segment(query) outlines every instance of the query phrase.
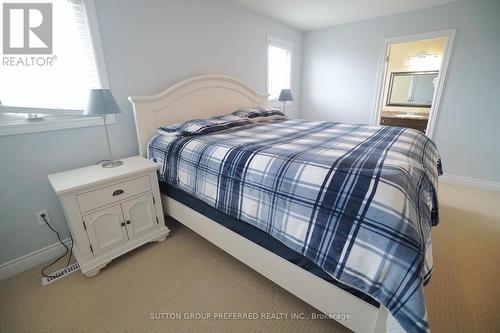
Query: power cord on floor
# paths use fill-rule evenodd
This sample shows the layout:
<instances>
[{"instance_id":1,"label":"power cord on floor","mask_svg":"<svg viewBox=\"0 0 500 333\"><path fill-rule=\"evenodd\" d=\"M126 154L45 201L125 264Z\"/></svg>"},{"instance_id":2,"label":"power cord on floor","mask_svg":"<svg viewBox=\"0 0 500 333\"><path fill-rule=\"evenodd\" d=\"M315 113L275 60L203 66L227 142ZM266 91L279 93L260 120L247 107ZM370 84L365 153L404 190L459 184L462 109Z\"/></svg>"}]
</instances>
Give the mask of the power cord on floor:
<instances>
[{"instance_id":1,"label":"power cord on floor","mask_svg":"<svg viewBox=\"0 0 500 333\"><path fill-rule=\"evenodd\" d=\"M71 235L70 233L71 245L70 249L61 239L60 235L49 223L45 214L40 215L49 228L57 235L58 241L59 241L61 245L63 245L65 249L65 253L60 256L49 264L45 266L41 269L41 272L42 276L49 278L53 278L61 276L63 274L64 270L61 271L61 273L55 273L48 275L45 272L45 270L53 265L69 253L69 255L67 263L65 269L70 265L70 260L71 262L74 241L73 240Z\"/></svg>"}]
</instances>

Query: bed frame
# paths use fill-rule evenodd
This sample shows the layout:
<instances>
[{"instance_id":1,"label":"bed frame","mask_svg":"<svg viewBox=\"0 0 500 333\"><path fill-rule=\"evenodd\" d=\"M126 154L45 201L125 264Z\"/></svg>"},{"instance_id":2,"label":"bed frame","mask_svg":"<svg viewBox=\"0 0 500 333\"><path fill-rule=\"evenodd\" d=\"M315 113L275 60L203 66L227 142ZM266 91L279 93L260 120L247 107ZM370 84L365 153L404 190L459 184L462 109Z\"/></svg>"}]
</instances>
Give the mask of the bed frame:
<instances>
[{"instance_id":1,"label":"bed frame","mask_svg":"<svg viewBox=\"0 0 500 333\"><path fill-rule=\"evenodd\" d=\"M337 320L343 325L356 332L382 333L388 330L387 320L394 321L385 307L377 308L365 302L245 238L168 196L162 194L164 212L256 271L320 311L336 319L335 315L349 315L349 319ZM259 106L267 106L268 95L257 92L247 84L237 79L221 75L204 75L191 78L176 84L156 95L140 97L128 97L133 105L140 155L146 156L148 143L158 127L192 119L223 115L244 107Z\"/></svg>"}]
</instances>

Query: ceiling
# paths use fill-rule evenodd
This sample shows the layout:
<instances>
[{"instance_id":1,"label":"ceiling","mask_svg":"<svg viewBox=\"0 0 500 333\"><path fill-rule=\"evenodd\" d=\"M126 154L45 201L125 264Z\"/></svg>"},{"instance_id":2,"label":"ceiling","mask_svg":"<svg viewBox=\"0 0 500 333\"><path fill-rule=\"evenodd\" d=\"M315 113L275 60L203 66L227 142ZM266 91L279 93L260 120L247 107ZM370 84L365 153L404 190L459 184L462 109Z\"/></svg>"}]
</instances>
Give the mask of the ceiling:
<instances>
[{"instance_id":1,"label":"ceiling","mask_svg":"<svg viewBox=\"0 0 500 333\"><path fill-rule=\"evenodd\" d=\"M263 15L267 16L303 31L313 30L346 23L364 20L434 6L456 1L457 0L230 0L233 2L241 5Z\"/></svg>"}]
</instances>

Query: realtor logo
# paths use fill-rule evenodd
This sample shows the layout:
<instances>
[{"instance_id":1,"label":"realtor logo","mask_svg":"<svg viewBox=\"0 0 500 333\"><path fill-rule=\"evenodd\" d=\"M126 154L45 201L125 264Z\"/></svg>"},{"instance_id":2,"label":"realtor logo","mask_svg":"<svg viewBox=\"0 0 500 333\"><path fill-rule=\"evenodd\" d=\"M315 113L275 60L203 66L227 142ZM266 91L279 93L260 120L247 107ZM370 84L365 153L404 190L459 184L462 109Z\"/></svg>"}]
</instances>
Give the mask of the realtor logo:
<instances>
[{"instance_id":1,"label":"realtor logo","mask_svg":"<svg viewBox=\"0 0 500 333\"><path fill-rule=\"evenodd\" d=\"M3 3L3 54L52 54L52 3Z\"/></svg>"}]
</instances>

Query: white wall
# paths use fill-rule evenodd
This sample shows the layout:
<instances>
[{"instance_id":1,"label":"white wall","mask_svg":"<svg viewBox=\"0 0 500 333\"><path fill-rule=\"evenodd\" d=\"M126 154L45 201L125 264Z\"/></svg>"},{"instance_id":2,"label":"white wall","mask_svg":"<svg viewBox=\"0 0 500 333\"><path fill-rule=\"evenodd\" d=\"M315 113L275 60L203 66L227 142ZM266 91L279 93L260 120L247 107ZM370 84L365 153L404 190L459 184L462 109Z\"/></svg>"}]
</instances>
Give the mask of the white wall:
<instances>
[{"instance_id":1,"label":"white wall","mask_svg":"<svg viewBox=\"0 0 500 333\"><path fill-rule=\"evenodd\" d=\"M437 125L435 138L441 153L446 173L455 175L499 182L500 176L500 0L475 0L471 1L459 1L441 6L354 23L305 33L304 40L302 99L301 116L306 118L358 123L370 123L374 105L380 52L383 38L445 29L458 28L448 74L447 84Z\"/></svg>"},{"instance_id":2,"label":"white wall","mask_svg":"<svg viewBox=\"0 0 500 333\"><path fill-rule=\"evenodd\" d=\"M131 104L127 100L128 95L145 95L157 93L178 81L194 75L218 73L234 76L248 83L263 93L266 87L266 35L269 34L294 43L295 59L293 71L293 89L296 96L300 97L302 33L224 0L150 0L146 1L126 0L97 0L96 4L108 74L111 88L124 113L117 115L117 124L109 127L114 152L118 158L138 154ZM76 129L0 137L0 153L2 157L0 167L0 264L42 248L57 241L55 237L46 226L40 226L35 218L35 212L44 208L48 208L53 224L66 238L68 234L60 204L47 179L47 174L92 164L107 157L103 127L92 127ZM297 112L297 102L293 111L290 107L290 113Z\"/></svg>"}]
</instances>

